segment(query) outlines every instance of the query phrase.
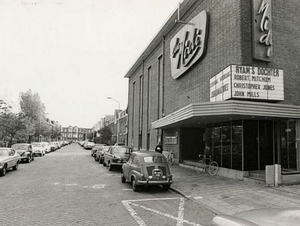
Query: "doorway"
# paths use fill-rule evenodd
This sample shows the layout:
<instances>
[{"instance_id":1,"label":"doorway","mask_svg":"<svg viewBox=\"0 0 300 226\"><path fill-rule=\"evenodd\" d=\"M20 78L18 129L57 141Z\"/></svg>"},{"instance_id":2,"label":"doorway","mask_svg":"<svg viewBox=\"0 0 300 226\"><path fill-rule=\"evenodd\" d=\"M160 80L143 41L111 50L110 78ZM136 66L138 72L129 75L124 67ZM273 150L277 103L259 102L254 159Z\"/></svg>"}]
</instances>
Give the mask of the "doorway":
<instances>
[{"instance_id":1,"label":"doorway","mask_svg":"<svg viewBox=\"0 0 300 226\"><path fill-rule=\"evenodd\" d=\"M274 126L272 121L262 120L244 120L244 171L257 170L265 170L265 166L274 164L275 158Z\"/></svg>"}]
</instances>

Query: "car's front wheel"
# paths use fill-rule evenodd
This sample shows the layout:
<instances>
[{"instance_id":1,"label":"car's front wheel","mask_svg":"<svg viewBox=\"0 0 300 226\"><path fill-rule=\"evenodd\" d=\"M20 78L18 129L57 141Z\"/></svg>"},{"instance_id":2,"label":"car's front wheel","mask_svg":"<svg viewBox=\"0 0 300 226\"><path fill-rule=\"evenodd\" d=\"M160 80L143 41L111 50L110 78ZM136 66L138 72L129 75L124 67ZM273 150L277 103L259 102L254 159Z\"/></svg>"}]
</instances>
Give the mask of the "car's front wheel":
<instances>
[{"instance_id":1,"label":"car's front wheel","mask_svg":"<svg viewBox=\"0 0 300 226\"><path fill-rule=\"evenodd\" d=\"M121 177L121 182L124 183L126 182L126 179L122 170Z\"/></svg>"},{"instance_id":2,"label":"car's front wheel","mask_svg":"<svg viewBox=\"0 0 300 226\"><path fill-rule=\"evenodd\" d=\"M136 183L136 182L135 178L132 178L132 188L134 192L135 192L139 191L139 187Z\"/></svg>"},{"instance_id":3,"label":"car's front wheel","mask_svg":"<svg viewBox=\"0 0 300 226\"><path fill-rule=\"evenodd\" d=\"M109 171L112 171L113 169L113 167L109 161L108 164Z\"/></svg>"},{"instance_id":4,"label":"car's front wheel","mask_svg":"<svg viewBox=\"0 0 300 226\"><path fill-rule=\"evenodd\" d=\"M28 157L27 159L27 163L30 163L31 161L31 157Z\"/></svg>"},{"instance_id":5,"label":"car's front wheel","mask_svg":"<svg viewBox=\"0 0 300 226\"><path fill-rule=\"evenodd\" d=\"M163 189L166 191L168 191L170 189L170 185L163 185Z\"/></svg>"},{"instance_id":6,"label":"car's front wheel","mask_svg":"<svg viewBox=\"0 0 300 226\"><path fill-rule=\"evenodd\" d=\"M5 176L6 174L7 169L6 168L6 164L2 169L1 171L0 169L0 176Z\"/></svg>"},{"instance_id":7,"label":"car's front wheel","mask_svg":"<svg viewBox=\"0 0 300 226\"><path fill-rule=\"evenodd\" d=\"M18 168L19 162L19 160L13 168L13 170L17 170Z\"/></svg>"}]
</instances>

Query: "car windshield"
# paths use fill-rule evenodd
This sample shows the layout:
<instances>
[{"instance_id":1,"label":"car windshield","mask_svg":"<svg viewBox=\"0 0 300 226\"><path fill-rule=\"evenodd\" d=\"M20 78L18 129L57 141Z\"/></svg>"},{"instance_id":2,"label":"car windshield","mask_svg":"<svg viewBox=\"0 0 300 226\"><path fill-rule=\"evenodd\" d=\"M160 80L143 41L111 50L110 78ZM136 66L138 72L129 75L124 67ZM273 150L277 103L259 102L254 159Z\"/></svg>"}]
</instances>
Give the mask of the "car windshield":
<instances>
[{"instance_id":1,"label":"car windshield","mask_svg":"<svg viewBox=\"0 0 300 226\"><path fill-rule=\"evenodd\" d=\"M1 157L5 157L9 156L8 153L9 152L5 149L0 149L0 155Z\"/></svg>"},{"instance_id":2,"label":"car windshield","mask_svg":"<svg viewBox=\"0 0 300 226\"><path fill-rule=\"evenodd\" d=\"M41 147L41 144L32 144L32 147Z\"/></svg>"},{"instance_id":3,"label":"car windshield","mask_svg":"<svg viewBox=\"0 0 300 226\"><path fill-rule=\"evenodd\" d=\"M125 147L115 147L113 152L115 153L113 154L129 154L130 153L130 149Z\"/></svg>"},{"instance_id":4,"label":"car windshield","mask_svg":"<svg viewBox=\"0 0 300 226\"><path fill-rule=\"evenodd\" d=\"M11 146L13 147L12 148L16 149L17 150L23 150L27 149L28 145L22 144L15 144Z\"/></svg>"},{"instance_id":5,"label":"car windshield","mask_svg":"<svg viewBox=\"0 0 300 226\"><path fill-rule=\"evenodd\" d=\"M148 157L144 157L144 162L147 163L163 163L167 162L164 160L166 159L161 156L146 156Z\"/></svg>"},{"instance_id":6,"label":"car windshield","mask_svg":"<svg viewBox=\"0 0 300 226\"><path fill-rule=\"evenodd\" d=\"M104 152L107 152L108 151L110 147L109 146L105 146L100 149Z\"/></svg>"}]
</instances>

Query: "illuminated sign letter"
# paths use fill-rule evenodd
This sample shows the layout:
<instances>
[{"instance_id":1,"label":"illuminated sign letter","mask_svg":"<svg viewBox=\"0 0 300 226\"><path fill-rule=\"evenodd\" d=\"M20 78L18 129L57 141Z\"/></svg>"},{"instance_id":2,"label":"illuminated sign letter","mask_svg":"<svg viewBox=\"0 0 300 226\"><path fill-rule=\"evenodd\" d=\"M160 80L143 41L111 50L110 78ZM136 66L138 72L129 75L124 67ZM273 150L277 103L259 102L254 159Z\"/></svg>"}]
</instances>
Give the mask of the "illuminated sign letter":
<instances>
[{"instance_id":1,"label":"illuminated sign letter","mask_svg":"<svg viewBox=\"0 0 300 226\"><path fill-rule=\"evenodd\" d=\"M175 79L182 75L186 71L195 63L199 60L204 53L206 48L207 26L207 11L202 11L185 25L173 38L170 42L170 47L171 53L170 53L172 77Z\"/></svg>"},{"instance_id":2,"label":"illuminated sign letter","mask_svg":"<svg viewBox=\"0 0 300 226\"><path fill-rule=\"evenodd\" d=\"M252 0L253 4L253 10L252 8L253 16L253 22L252 20L253 28L253 38L254 58L257 59L265 61L271 61L273 54L272 31L271 8L271 0Z\"/></svg>"}]
</instances>

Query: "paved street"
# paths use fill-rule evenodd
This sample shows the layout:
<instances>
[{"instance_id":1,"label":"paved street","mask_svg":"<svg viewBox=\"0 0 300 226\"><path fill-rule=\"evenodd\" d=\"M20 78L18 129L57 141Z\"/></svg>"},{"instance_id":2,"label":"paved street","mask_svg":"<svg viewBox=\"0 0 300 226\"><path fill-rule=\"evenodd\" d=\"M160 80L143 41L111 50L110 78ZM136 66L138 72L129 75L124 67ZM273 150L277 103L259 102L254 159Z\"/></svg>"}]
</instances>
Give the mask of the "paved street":
<instances>
[{"instance_id":1,"label":"paved street","mask_svg":"<svg viewBox=\"0 0 300 226\"><path fill-rule=\"evenodd\" d=\"M89 150L85 150L77 144L71 144L43 157L36 157L34 162L20 164L18 171L9 171L6 176L0 178L0 225L124 225L207 225L215 215L198 203L190 201L171 191L166 192L159 188L148 188L138 193L133 192L129 183L121 184L119 172L110 172L91 157Z\"/></svg>"}]
</instances>

